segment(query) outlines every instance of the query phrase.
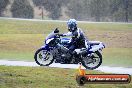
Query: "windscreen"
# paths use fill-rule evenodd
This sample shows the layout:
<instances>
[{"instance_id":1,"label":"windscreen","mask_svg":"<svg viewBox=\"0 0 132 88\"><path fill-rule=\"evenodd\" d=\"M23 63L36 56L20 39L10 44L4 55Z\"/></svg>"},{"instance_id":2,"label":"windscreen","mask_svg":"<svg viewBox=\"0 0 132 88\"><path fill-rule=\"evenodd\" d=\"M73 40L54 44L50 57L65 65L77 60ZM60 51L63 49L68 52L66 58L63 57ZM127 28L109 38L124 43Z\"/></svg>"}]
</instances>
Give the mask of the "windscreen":
<instances>
[{"instance_id":1,"label":"windscreen","mask_svg":"<svg viewBox=\"0 0 132 88\"><path fill-rule=\"evenodd\" d=\"M55 31L51 32L46 38L46 40L51 38L55 38L53 37L57 34L53 32Z\"/></svg>"}]
</instances>

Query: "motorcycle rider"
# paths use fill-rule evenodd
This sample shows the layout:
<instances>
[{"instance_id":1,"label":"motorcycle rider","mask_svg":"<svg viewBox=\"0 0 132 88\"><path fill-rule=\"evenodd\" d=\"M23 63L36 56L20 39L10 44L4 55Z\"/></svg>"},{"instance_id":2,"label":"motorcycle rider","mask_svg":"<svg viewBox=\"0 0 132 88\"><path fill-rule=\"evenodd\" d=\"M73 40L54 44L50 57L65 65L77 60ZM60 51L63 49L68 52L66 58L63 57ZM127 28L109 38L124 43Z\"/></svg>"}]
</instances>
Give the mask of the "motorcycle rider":
<instances>
[{"instance_id":1,"label":"motorcycle rider","mask_svg":"<svg viewBox=\"0 0 132 88\"><path fill-rule=\"evenodd\" d=\"M69 45L69 50L72 51L73 51L78 48L85 48L86 47L85 44L85 37L83 31L79 28L77 27L77 23L75 19L70 19L70 21L69 19L67 23L68 29L69 32L62 35L65 36L71 36L71 38L72 36L71 41Z\"/></svg>"},{"instance_id":2,"label":"motorcycle rider","mask_svg":"<svg viewBox=\"0 0 132 88\"><path fill-rule=\"evenodd\" d=\"M67 24L69 33L68 31L68 33L64 33L63 36L71 36L71 38L72 36L71 41L68 47L69 51L72 55L77 55L77 54L74 50L78 48L86 48L85 43L85 37L83 31L79 28L77 26L77 21L74 19L69 19L71 20L68 20Z\"/></svg>"}]
</instances>

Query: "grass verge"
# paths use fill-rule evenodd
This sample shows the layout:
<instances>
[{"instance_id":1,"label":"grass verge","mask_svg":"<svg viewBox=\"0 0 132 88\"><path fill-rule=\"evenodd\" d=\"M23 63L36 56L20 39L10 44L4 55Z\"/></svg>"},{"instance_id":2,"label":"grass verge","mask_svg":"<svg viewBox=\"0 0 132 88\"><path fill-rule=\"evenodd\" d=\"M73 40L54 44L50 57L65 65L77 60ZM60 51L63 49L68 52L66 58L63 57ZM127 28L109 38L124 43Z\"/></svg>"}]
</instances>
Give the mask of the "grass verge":
<instances>
[{"instance_id":1,"label":"grass verge","mask_svg":"<svg viewBox=\"0 0 132 88\"><path fill-rule=\"evenodd\" d=\"M25 67L7 66L0 66L0 88L78 88L77 82L76 84L75 76L78 72L78 70L76 69L65 69L57 68L39 67ZM132 82L129 84L87 84L82 87L79 87L80 88L131 88L132 86ZM104 74L103 72L93 71L88 71L85 73L90 74Z\"/></svg>"}]
</instances>

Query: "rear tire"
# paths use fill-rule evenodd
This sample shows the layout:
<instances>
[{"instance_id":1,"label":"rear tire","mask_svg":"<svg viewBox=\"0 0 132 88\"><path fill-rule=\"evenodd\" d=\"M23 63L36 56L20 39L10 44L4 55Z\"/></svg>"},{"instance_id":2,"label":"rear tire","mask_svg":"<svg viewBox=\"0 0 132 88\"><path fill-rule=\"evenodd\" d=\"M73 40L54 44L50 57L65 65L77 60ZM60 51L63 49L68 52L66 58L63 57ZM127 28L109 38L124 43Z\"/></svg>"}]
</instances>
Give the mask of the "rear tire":
<instances>
[{"instance_id":1,"label":"rear tire","mask_svg":"<svg viewBox=\"0 0 132 88\"><path fill-rule=\"evenodd\" d=\"M47 66L53 63L54 59L52 53L51 52L46 50L47 49L42 48L38 49L35 53L34 58L36 63L41 66Z\"/></svg>"},{"instance_id":2,"label":"rear tire","mask_svg":"<svg viewBox=\"0 0 132 88\"><path fill-rule=\"evenodd\" d=\"M93 54L97 54L98 58L99 56L99 60L98 64L92 67L93 66L88 65L86 61L84 60L82 60L82 65L87 69L93 70L94 69L98 68L102 63L102 54L98 51L97 51ZM87 59L88 59L88 58L87 57Z\"/></svg>"}]
</instances>

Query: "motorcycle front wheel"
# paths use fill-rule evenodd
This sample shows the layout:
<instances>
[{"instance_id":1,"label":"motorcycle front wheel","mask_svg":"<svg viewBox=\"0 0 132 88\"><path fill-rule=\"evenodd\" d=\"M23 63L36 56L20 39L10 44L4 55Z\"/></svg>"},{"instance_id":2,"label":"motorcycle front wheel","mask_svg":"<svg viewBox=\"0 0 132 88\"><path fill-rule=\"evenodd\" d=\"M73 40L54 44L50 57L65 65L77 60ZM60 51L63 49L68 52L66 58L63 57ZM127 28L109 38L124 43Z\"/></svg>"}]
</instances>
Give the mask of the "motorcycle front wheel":
<instances>
[{"instance_id":1,"label":"motorcycle front wheel","mask_svg":"<svg viewBox=\"0 0 132 88\"><path fill-rule=\"evenodd\" d=\"M93 53L92 56L89 57L89 56L82 58L82 65L87 69L93 70L94 69L98 68L102 63L102 54L98 51L97 51Z\"/></svg>"},{"instance_id":2,"label":"motorcycle front wheel","mask_svg":"<svg viewBox=\"0 0 132 88\"><path fill-rule=\"evenodd\" d=\"M42 48L38 49L35 53L34 58L36 63L41 66L47 66L53 63L54 59L52 53L51 52L44 49L45 48Z\"/></svg>"}]
</instances>

